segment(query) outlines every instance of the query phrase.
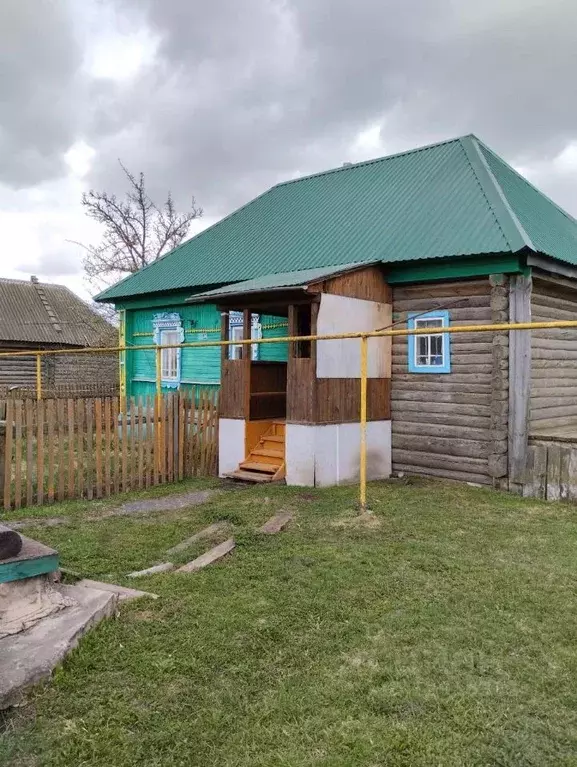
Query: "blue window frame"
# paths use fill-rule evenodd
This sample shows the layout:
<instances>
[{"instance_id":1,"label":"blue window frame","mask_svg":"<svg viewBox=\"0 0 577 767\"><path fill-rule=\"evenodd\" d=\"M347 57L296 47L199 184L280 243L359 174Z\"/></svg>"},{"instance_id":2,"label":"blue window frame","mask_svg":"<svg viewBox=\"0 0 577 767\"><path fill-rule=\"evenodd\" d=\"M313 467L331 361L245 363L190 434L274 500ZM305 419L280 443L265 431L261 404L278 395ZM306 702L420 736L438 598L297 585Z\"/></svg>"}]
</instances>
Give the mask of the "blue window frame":
<instances>
[{"instance_id":1,"label":"blue window frame","mask_svg":"<svg viewBox=\"0 0 577 767\"><path fill-rule=\"evenodd\" d=\"M435 328L449 327L449 313L446 309L425 313L410 313L408 320L408 329L425 329L430 328L432 332L415 335L410 335L408 343L408 366L409 372L418 373L451 373L450 358L450 333L435 332Z\"/></svg>"}]
</instances>

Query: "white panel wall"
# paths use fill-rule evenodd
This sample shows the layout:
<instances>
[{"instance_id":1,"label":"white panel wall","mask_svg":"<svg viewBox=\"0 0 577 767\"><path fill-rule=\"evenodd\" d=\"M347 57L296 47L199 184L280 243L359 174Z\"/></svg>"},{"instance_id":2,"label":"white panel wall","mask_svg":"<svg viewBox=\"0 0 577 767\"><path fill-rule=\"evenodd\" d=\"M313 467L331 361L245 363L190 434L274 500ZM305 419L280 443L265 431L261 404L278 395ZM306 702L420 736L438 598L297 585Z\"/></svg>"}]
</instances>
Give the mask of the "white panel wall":
<instances>
[{"instance_id":1,"label":"white panel wall","mask_svg":"<svg viewBox=\"0 0 577 767\"><path fill-rule=\"evenodd\" d=\"M358 481L360 473L360 423L346 423L344 424L312 425L287 424L286 431L287 484L305 486L330 486ZM391 421L380 421L367 423L367 478L371 480L387 478L391 475Z\"/></svg>"},{"instance_id":2,"label":"white panel wall","mask_svg":"<svg viewBox=\"0 0 577 767\"><path fill-rule=\"evenodd\" d=\"M335 334L349 332L370 331L390 325L392 320L392 306L387 304L329 294L322 294L317 321L317 333L322 334ZM317 342L317 378L351 378L360 377L360 342L357 338L344 340L322 341ZM369 339L368 354L368 376L372 378L390 377L391 369L391 338L375 338Z\"/></svg>"},{"instance_id":3,"label":"white panel wall","mask_svg":"<svg viewBox=\"0 0 577 767\"><path fill-rule=\"evenodd\" d=\"M287 423L285 427L286 485L307 486L314 486L315 482L315 434L316 426L293 424Z\"/></svg>"},{"instance_id":4,"label":"white panel wall","mask_svg":"<svg viewBox=\"0 0 577 767\"><path fill-rule=\"evenodd\" d=\"M240 462L245 461L245 421L240 419L233 419L219 418L219 475L223 476L228 473L235 471L238 467Z\"/></svg>"}]
</instances>

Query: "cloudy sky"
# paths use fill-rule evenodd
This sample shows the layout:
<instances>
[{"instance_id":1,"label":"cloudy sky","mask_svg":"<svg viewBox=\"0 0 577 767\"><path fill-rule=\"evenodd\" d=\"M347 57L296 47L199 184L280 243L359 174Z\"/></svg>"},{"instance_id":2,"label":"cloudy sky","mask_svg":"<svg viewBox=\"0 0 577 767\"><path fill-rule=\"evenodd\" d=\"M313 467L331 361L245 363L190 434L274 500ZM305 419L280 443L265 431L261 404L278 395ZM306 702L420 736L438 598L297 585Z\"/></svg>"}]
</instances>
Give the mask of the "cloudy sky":
<instances>
[{"instance_id":1,"label":"cloudy sky","mask_svg":"<svg viewBox=\"0 0 577 767\"><path fill-rule=\"evenodd\" d=\"M577 217L577 100L574 96L577 71L577 2L571 0L233 0L0 0L0 276L27 278L32 273L88 294L82 278L82 251L68 241L98 242L99 230L83 216L79 203L82 190L92 188L123 192L118 157L134 172L145 171L151 192L161 197L170 188L181 207L194 195L205 212L204 227L279 180L473 132Z\"/></svg>"}]
</instances>

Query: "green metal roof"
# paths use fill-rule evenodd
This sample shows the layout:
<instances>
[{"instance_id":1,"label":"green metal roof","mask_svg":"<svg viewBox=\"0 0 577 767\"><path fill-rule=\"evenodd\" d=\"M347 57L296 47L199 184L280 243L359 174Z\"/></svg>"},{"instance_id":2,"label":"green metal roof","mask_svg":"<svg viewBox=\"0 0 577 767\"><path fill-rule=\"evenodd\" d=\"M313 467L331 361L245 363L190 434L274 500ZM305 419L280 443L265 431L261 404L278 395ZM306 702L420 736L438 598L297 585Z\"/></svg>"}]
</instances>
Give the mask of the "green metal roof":
<instances>
[{"instance_id":1,"label":"green metal roof","mask_svg":"<svg viewBox=\"0 0 577 767\"><path fill-rule=\"evenodd\" d=\"M300 270L269 275L227 285L223 287L195 294L186 300L187 302L200 303L227 297L295 288L304 288L309 284L330 276L343 273L366 265L362 264L351 264L335 267L329 267L314 269Z\"/></svg>"},{"instance_id":2,"label":"green metal roof","mask_svg":"<svg viewBox=\"0 0 577 767\"><path fill-rule=\"evenodd\" d=\"M395 155L347 166L279 184L145 268L98 295L96 300L105 301L185 289L195 290L292 271L331 267L352 263L390 263L485 254L516 253L526 248L577 265L577 222L542 194L480 141L471 135Z\"/></svg>"}]
</instances>

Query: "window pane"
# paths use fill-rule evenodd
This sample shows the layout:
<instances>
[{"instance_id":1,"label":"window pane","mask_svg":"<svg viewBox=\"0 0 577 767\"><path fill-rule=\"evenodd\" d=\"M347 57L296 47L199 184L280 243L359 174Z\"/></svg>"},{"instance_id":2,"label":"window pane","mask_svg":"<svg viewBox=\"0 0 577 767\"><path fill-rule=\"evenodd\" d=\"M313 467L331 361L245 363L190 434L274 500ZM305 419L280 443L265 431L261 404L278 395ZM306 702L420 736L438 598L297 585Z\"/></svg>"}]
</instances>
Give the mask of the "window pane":
<instances>
[{"instance_id":1,"label":"window pane","mask_svg":"<svg viewBox=\"0 0 577 767\"><path fill-rule=\"evenodd\" d=\"M430 341L430 345L431 355L442 355L442 335L432 335L429 337Z\"/></svg>"}]
</instances>

